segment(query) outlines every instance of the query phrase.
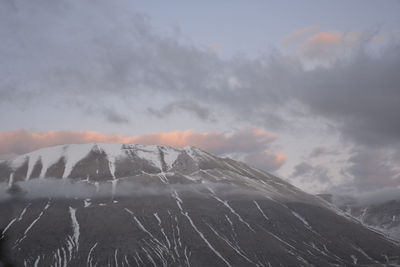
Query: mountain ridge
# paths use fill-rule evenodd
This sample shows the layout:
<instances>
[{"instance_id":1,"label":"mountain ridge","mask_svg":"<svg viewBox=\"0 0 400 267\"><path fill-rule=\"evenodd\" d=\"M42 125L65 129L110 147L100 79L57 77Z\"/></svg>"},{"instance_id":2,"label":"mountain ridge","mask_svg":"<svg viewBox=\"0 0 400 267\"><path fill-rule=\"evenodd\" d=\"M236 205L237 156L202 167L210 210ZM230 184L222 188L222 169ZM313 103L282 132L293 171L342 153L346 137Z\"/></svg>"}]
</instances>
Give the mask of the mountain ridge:
<instances>
[{"instance_id":1,"label":"mountain ridge","mask_svg":"<svg viewBox=\"0 0 400 267\"><path fill-rule=\"evenodd\" d=\"M181 183L194 182L193 177L189 175L198 172L209 172L206 177L199 178L198 181L214 181L212 170L215 169L224 171L231 182L238 182L241 178L258 176L265 177L262 187L280 187L283 191L291 190L290 194L301 192L303 196L311 196L281 179L263 171L249 166L244 163L227 158L220 158L193 146L186 146L181 149L177 149L169 146L126 144L112 144L91 143L85 144L60 145L41 149L19 156L14 159L0 163L0 182L6 182L10 185L15 182L48 177L61 179L84 180L88 182L109 182L130 177L137 180L145 181L146 179L163 184L169 183L168 179L173 179L172 183L177 182ZM255 182L246 178L243 183ZM274 189L271 193L278 193ZM43 159L44 163L39 164Z\"/></svg>"},{"instance_id":2,"label":"mountain ridge","mask_svg":"<svg viewBox=\"0 0 400 267\"><path fill-rule=\"evenodd\" d=\"M400 252L398 243L368 228L331 204L315 196L306 193L279 178L238 161L218 157L193 147L186 147L180 150L164 146L124 145L97 144L60 146L34 152L0 164L0 195L5 196L9 186L19 186L24 194L11 194L0 200L0 218L1 238L5 238L12 258L18 266L225 266L386 266L400 264ZM44 159L41 168L35 167L39 157Z\"/></svg>"},{"instance_id":3,"label":"mountain ridge","mask_svg":"<svg viewBox=\"0 0 400 267\"><path fill-rule=\"evenodd\" d=\"M395 240L400 242L400 199L397 197L388 197L388 200L369 201L367 202L358 200L357 198L344 195L339 196L331 194L318 195L331 203L348 215L354 218L364 225L382 233Z\"/></svg>"}]
</instances>

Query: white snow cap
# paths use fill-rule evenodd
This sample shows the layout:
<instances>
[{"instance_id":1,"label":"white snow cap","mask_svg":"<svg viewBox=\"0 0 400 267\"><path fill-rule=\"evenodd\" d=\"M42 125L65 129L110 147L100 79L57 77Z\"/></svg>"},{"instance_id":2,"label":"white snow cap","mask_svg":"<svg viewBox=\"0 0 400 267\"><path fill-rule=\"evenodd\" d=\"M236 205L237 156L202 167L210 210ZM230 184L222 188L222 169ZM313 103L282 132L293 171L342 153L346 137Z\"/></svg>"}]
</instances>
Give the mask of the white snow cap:
<instances>
[{"instance_id":1,"label":"white snow cap","mask_svg":"<svg viewBox=\"0 0 400 267\"><path fill-rule=\"evenodd\" d=\"M162 171L164 166L168 169L172 168L173 164L181 153L187 153L193 160L198 161L198 157L207 157L208 154L192 146L186 146L181 149L177 149L169 146L161 145L122 144L120 143L115 144L95 143L88 143L86 144L77 144L61 145L50 147L40 149L17 157L12 160L7 161L9 165L14 171L27 162L28 168L26 177L27 181L31 175L35 165L40 161L42 165L40 176L39 174L40 179L44 177L49 167L62 159L65 163L65 169L62 177L67 178L71 173L76 164L87 156L91 151L102 152L106 155L109 165L110 172L115 180L115 164L117 159L129 156L126 152L130 150L138 157L147 161L152 165Z\"/></svg>"}]
</instances>

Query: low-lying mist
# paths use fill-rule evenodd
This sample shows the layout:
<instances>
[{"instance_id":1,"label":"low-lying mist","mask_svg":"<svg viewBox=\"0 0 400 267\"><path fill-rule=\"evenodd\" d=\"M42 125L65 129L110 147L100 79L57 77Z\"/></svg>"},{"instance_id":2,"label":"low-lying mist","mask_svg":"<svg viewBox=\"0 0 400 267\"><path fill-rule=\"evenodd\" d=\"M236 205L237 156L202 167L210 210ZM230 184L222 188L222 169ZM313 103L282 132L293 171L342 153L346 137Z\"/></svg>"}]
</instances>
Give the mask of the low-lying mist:
<instances>
[{"instance_id":1,"label":"low-lying mist","mask_svg":"<svg viewBox=\"0 0 400 267\"><path fill-rule=\"evenodd\" d=\"M335 205L339 206L348 205L355 206L374 205L378 205L389 201L396 200L400 200L400 192L399 188L385 188L372 191L369 191L355 194L351 196L347 196L339 195L336 196L334 195L332 200Z\"/></svg>"},{"instance_id":2,"label":"low-lying mist","mask_svg":"<svg viewBox=\"0 0 400 267\"><path fill-rule=\"evenodd\" d=\"M99 182L97 183L85 181L75 181L68 179L63 180L50 178L44 179L33 179L16 183L11 187L5 183L0 183L0 201L8 200L12 198L24 198L28 199L43 198L76 198L80 199L93 198L118 197L136 197L153 195L160 196L170 196L175 191L186 195L190 195L194 197L202 197L210 196L210 194L227 195L261 196L262 192L255 189L243 187L238 185L220 182L209 182L182 184L168 184L152 183L146 184L130 180L119 180Z\"/></svg>"}]
</instances>

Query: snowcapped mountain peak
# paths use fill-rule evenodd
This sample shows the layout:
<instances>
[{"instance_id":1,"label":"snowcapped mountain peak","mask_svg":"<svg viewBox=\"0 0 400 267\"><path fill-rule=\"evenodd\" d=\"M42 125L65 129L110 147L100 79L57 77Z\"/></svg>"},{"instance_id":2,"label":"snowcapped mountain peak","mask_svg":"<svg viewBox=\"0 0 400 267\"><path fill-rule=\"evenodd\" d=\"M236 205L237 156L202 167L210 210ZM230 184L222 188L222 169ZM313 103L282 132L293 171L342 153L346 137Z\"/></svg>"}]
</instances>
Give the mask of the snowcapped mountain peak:
<instances>
[{"instance_id":1,"label":"snowcapped mountain peak","mask_svg":"<svg viewBox=\"0 0 400 267\"><path fill-rule=\"evenodd\" d=\"M41 149L0 163L0 215L0 239L5 235L12 247L12 256L19 266L238 266L385 266L400 264L400 253L397 244L365 226L321 199L306 193L275 176L228 158L220 158L194 147L188 146L178 149L166 146L127 144L90 143L65 145ZM391 216L391 224L397 223L397 217Z\"/></svg>"},{"instance_id":2,"label":"snowcapped mountain peak","mask_svg":"<svg viewBox=\"0 0 400 267\"><path fill-rule=\"evenodd\" d=\"M14 180L28 180L34 178L56 177L61 178L73 178L77 176L87 177L88 175L96 179L94 176L105 176L112 179L124 176L124 171L121 172L121 168L126 172L129 168L148 173L159 173L166 172L172 169L178 158L183 158L190 159L194 165L198 165L199 162L212 159L206 152L192 146L187 146L181 149L177 149L169 146L159 145L119 144L93 143L75 144L61 145L39 149L35 151L19 156L13 159L0 162L0 166L3 170L1 173L0 181L8 179L12 176ZM93 168L96 175L93 175L86 170ZM85 171L79 171L81 165L86 165ZM122 165L126 165L130 162L130 166L121 167Z\"/></svg>"},{"instance_id":3,"label":"snowcapped mountain peak","mask_svg":"<svg viewBox=\"0 0 400 267\"><path fill-rule=\"evenodd\" d=\"M262 189L269 194L288 198L292 197L304 199L309 199L309 195L305 194L290 184L272 175L250 167L243 163L229 159L220 158L192 146L188 146L178 149L168 146L128 144L87 143L89 144L74 144L54 146L37 150L7 161L0 163L0 182L4 182L10 185L16 182L45 178L64 179L70 179L76 181L84 181L93 184L104 182L115 182L119 180L128 180L143 183L177 184L198 183L219 183L234 184L245 187Z\"/></svg>"}]
</instances>

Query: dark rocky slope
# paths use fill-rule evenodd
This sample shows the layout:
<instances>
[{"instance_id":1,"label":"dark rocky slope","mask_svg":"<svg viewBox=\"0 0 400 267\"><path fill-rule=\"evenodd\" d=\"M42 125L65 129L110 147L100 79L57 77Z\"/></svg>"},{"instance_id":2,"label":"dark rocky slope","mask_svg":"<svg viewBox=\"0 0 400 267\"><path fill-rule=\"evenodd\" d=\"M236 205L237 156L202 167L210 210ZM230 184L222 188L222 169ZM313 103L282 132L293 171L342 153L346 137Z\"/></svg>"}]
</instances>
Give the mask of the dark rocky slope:
<instances>
[{"instance_id":1,"label":"dark rocky slope","mask_svg":"<svg viewBox=\"0 0 400 267\"><path fill-rule=\"evenodd\" d=\"M384 266L400 264L400 249L397 244L378 233L372 231L334 207L318 198L307 194L280 179L236 161L219 158L192 147L177 150L172 148L151 146L90 144L84 145L54 147L28 154L15 160L0 163L1 194L0 209L0 225L12 258L17 266L284 266ZM7 187L17 184L19 189L12 194L6 193Z\"/></svg>"}]
</instances>

